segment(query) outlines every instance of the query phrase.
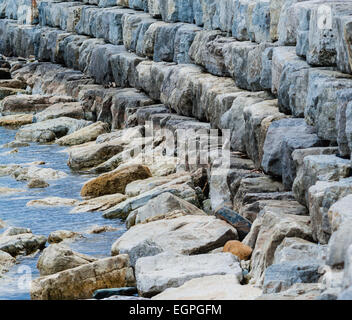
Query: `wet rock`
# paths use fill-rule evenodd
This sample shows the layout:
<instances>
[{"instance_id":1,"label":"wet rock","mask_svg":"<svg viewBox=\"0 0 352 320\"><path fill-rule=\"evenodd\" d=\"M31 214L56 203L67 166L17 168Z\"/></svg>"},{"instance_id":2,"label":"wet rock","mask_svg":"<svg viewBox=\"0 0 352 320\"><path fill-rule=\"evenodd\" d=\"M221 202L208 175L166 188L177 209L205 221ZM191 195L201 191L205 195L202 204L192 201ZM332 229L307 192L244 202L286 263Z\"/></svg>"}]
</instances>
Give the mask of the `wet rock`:
<instances>
[{"instance_id":1,"label":"wet rock","mask_svg":"<svg viewBox=\"0 0 352 320\"><path fill-rule=\"evenodd\" d=\"M15 263L16 261L11 255L6 252L0 250L0 279L2 275L2 274L6 273Z\"/></svg>"},{"instance_id":2,"label":"wet rock","mask_svg":"<svg viewBox=\"0 0 352 320\"><path fill-rule=\"evenodd\" d=\"M157 295L152 298L154 300L252 300L260 296L262 292L261 289L248 285L243 286L238 283L238 278L234 275L214 275L212 276L206 276L190 280L186 282L181 286L177 288L170 288Z\"/></svg>"},{"instance_id":3,"label":"wet rock","mask_svg":"<svg viewBox=\"0 0 352 320\"><path fill-rule=\"evenodd\" d=\"M91 122L84 120L78 120L66 117L62 117L56 119L48 120L32 124L27 125L20 128L16 135L16 140L27 142L37 142L46 143L54 141L56 139L72 133L82 128L91 124Z\"/></svg>"},{"instance_id":4,"label":"wet rock","mask_svg":"<svg viewBox=\"0 0 352 320\"><path fill-rule=\"evenodd\" d=\"M0 187L0 194L3 195L13 194L16 193L25 192L25 190L23 189L10 188L4 187Z\"/></svg>"},{"instance_id":5,"label":"wet rock","mask_svg":"<svg viewBox=\"0 0 352 320\"><path fill-rule=\"evenodd\" d=\"M90 228L87 232L90 234L99 234L107 232L113 232L119 230L119 228L115 228L110 226L98 226Z\"/></svg>"},{"instance_id":6,"label":"wet rock","mask_svg":"<svg viewBox=\"0 0 352 320\"><path fill-rule=\"evenodd\" d=\"M124 193L125 191L126 185L133 181L151 177L150 170L144 166L137 165L114 171L102 175L97 178L91 180L84 185L81 191L82 197L97 197L109 194L118 193Z\"/></svg>"},{"instance_id":7,"label":"wet rock","mask_svg":"<svg viewBox=\"0 0 352 320\"><path fill-rule=\"evenodd\" d=\"M37 263L37 267L40 272L40 276L44 276L53 274L65 270L70 269L86 264L96 261L97 259L79 253L72 250L68 247L61 244L53 244L44 249Z\"/></svg>"},{"instance_id":8,"label":"wet rock","mask_svg":"<svg viewBox=\"0 0 352 320\"><path fill-rule=\"evenodd\" d=\"M246 245L245 245L239 241L235 240L231 240L226 243L223 249L223 252L229 252L236 256L241 260L248 260L250 257L252 253L252 248Z\"/></svg>"},{"instance_id":9,"label":"wet rock","mask_svg":"<svg viewBox=\"0 0 352 320\"><path fill-rule=\"evenodd\" d=\"M102 211L107 210L126 200L127 198L128 197L122 194L116 193L115 194L107 195L99 197L82 201L77 204L76 207L71 210L70 213L78 213L87 212Z\"/></svg>"},{"instance_id":10,"label":"wet rock","mask_svg":"<svg viewBox=\"0 0 352 320\"><path fill-rule=\"evenodd\" d=\"M28 182L27 187L31 189L34 188L45 188L49 186L49 185L45 180L41 179L32 179Z\"/></svg>"},{"instance_id":11,"label":"wet rock","mask_svg":"<svg viewBox=\"0 0 352 320\"><path fill-rule=\"evenodd\" d=\"M29 201L26 205L28 206L41 207L52 207L69 206L73 206L79 202L78 200L74 199L63 198L55 197L51 197L47 198Z\"/></svg>"},{"instance_id":12,"label":"wet rock","mask_svg":"<svg viewBox=\"0 0 352 320\"><path fill-rule=\"evenodd\" d=\"M3 232L1 236L13 236L23 234L32 233L30 229L29 228L17 227L9 227Z\"/></svg>"},{"instance_id":13,"label":"wet rock","mask_svg":"<svg viewBox=\"0 0 352 320\"><path fill-rule=\"evenodd\" d=\"M48 243L52 244L57 243L59 243L67 239L72 239L77 237L81 237L81 235L79 233L71 231L65 230L56 230L58 231L51 232L49 235L48 239Z\"/></svg>"},{"instance_id":14,"label":"wet rock","mask_svg":"<svg viewBox=\"0 0 352 320\"><path fill-rule=\"evenodd\" d=\"M72 269L65 270L55 274L39 278L32 281L31 292L31 299L36 300L46 300L50 299L61 300L84 299L90 298L95 290L106 288L114 288L130 286L135 286L135 281L133 271L129 264L129 260L127 255L120 255L115 257L98 260L94 262L82 265Z\"/></svg>"},{"instance_id":15,"label":"wet rock","mask_svg":"<svg viewBox=\"0 0 352 320\"><path fill-rule=\"evenodd\" d=\"M11 176L17 180L18 181L29 181L33 179L41 179L45 181L55 180L60 179L66 178L67 176L66 172L56 170L49 168L40 168L36 166L38 164L31 164L27 167L23 167L15 168L11 173L10 171Z\"/></svg>"},{"instance_id":16,"label":"wet rock","mask_svg":"<svg viewBox=\"0 0 352 320\"><path fill-rule=\"evenodd\" d=\"M28 143L16 141L13 141L3 145L2 147L5 148L14 148L27 147L31 145Z\"/></svg>"},{"instance_id":17,"label":"wet rock","mask_svg":"<svg viewBox=\"0 0 352 320\"><path fill-rule=\"evenodd\" d=\"M22 254L28 255L40 249L44 249L47 239L45 236L38 236L31 233L20 233L22 234L10 235L2 235L0 238L0 250L4 251L8 253L13 256L16 256Z\"/></svg>"},{"instance_id":18,"label":"wet rock","mask_svg":"<svg viewBox=\"0 0 352 320\"><path fill-rule=\"evenodd\" d=\"M304 157L302 165L298 169L297 175L294 181L293 186L293 191L297 200L304 205L308 205L308 191L310 187L314 185L318 181L336 181L342 178L350 176L351 167L349 161L338 157L334 155L309 155Z\"/></svg>"},{"instance_id":19,"label":"wet rock","mask_svg":"<svg viewBox=\"0 0 352 320\"><path fill-rule=\"evenodd\" d=\"M234 211L228 208L224 207L222 208L221 208L215 212L215 216L227 222L235 228L238 234L239 240L243 240L250 231L252 225L251 222L244 218L240 215Z\"/></svg>"},{"instance_id":20,"label":"wet rock","mask_svg":"<svg viewBox=\"0 0 352 320\"><path fill-rule=\"evenodd\" d=\"M82 144L88 142L95 140L100 135L105 133L109 131L109 125L105 123L101 122L97 122L78 130L72 133L57 140L56 143L63 146L69 146Z\"/></svg>"},{"instance_id":21,"label":"wet rock","mask_svg":"<svg viewBox=\"0 0 352 320\"><path fill-rule=\"evenodd\" d=\"M164 253L154 256L141 258L137 261L135 271L138 291L141 296L150 297L159 293L168 288L175 287L179 287L189 280L203 276L217 275L235 275L240 282L242 279L242 270L236 257L229 253L206 254L200 255L187 256L170 253Z\"/></svg>"},{"instance_id":22,"label":"wet rock","mask_svg":"<svg viewBox=\"0 0 352 320\"><path fill-rule=\"evenodd\" d=\"M141 223L153 217L153 220L159 216L166 217L167 218L168 214L174 212L172 211L180 210L184 212L184 214L204 215L205 213L201 210L195 206L188 202L171 194L171 193L166 192L148 201L148 203L142 207L136 210L135 215L135 224ZM130 213L134 215L134 211Z\"/></svg>"},{"instance_id":23,"label":"wet rock","mask_svg":"<svg viewBox=\"0 0 352 320\"><path fill-rule=\"evenodd\" d=\"M188 215L172 219L165 219L152 222L145 224L138 224L130 229L119 239L112 245L112 255L124 253L128 253L130 257L132 266L141 257L157 254L161 252L173 252L183 254L197 254L206 253L214 249L222 246L229 240L237 240L237 231L225 222L217 219L211 216L201 216Z\"/></svg>"},{"instance_id":24,"label":"wet rock","mask_svg":"<svg viewBox=\"0 0 352 320\"><path fill-rule=\"evenodd\" d=\"M27 124L31 124L33 121L33 116L31 115L24 114L21 114L17 115L13 115L5 116L0 118L0 126L12 126L17 127L22 126Z\"/></svg>"},{"instance_id":25,"label":"wet rock","mask_svg":"<svg viewBox=\"0 0 352 320\"><path fill-rule=\"evenodd\" d=\"M96 290L93 295L93 298L99 300L108 298L114 296L124 296L129 297L127 296L132 296L138 293L137 288L135 287L126 287L126 288L106 289L104 289Z\"/></svg>"}]
</instances>

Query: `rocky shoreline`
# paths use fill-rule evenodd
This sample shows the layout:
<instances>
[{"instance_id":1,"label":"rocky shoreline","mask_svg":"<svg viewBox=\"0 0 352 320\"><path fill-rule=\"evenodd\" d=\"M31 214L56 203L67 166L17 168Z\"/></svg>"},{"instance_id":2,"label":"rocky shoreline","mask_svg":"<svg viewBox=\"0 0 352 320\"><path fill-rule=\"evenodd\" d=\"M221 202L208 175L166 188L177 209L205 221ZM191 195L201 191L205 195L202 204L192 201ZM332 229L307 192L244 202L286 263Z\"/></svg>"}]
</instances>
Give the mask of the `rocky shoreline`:
<instances>
[{"instance_id":1,"label":"rocky shoreline","mask_svg":"<svg viewBox=\"0 0 352 320\"><path fill-rule=\"evenodd\" d=\"M38 1L36 6L21 0L23 12L10 1L2 0L0 9L0 51L7 56L20 56L26 58L1 58L0 79L1 113L0 126L17 126L16 138L7 145L15 151L29 143L56 144L67 147L69 169L78 174L88 173L97 175L82 186L81 199L52 197L28 202L28 206L69 206L73 212L99 211L105 219L125 221L128 230L111 245L111 258L98 259L76 252L65 246L65 238L79 237L75 232L60 230L47 239L20 228L9 228L0 235L0 271L4 272L15 262L14 257L43 249L37 265L41 276L32 282L31 299L90 299L98 289L121 288L112 299L123 299L128 287L136 287L140 298L165 299L351 299L351 268L352 250L350 205L352 201L350 109L352 105L351 38L352 8L349 1L296 1L260 0L194 1L193 5L183 1L169 0L169 6L164 6L162 1ZM44 188L64 173L32 164L25 166L0 166L0 173L28 183L29 188ZM319 9L328 4L331 11L332 28L317 28Z\"/></svg>"}]
</instances>

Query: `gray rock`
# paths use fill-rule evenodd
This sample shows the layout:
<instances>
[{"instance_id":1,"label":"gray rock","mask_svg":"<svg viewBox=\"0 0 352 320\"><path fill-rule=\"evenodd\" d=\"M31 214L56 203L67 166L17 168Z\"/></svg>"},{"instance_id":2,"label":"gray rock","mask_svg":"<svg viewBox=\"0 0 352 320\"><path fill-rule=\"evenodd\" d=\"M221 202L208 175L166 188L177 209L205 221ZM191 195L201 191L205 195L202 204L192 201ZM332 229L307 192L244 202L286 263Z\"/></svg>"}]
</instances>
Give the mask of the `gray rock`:
<instances>
[{"instance_id":1,"label":"gray rock","mask_svg":"<svg viewBox=\"0 0 352 320\"><path fill-rule=\"evenodd\" d=\"M27 142L31 141L36 142L40 142L45 143L50 142L65 135L70 134L82 128L91 124L92 122L84 120L78 120L66 117L61 117L56 119L48 120L32 124L26 125L20 128L16 135L16 140Z\"/></svg>"},{"instance_id":2,"label":"gray rock","mask_svg":"<svg viewBox=\"0 0 352 320\"><path fill-rule=\"evenodd\" d=\"M307 99L305 111L305 118L308 124L312 125L316 128L318 136L323 139L329 140L335 142L338 136L336 122L336 114L339 105L351 100L352 96L351 85L352 87L352 77L348 75L339 73L334 71L317 69L310 69L309 74Z\"/></svg>"},{"instance_id":3,"label":"gray rock","mask_svg":"<svg viewBox=\"0 0 352 320\"><path fill-rule=\"evenodd\" d=\"M310 214L314 240L324 244L328 243L332 233L331 225L328 214L328 211L331 206L340 199L351 193L351 178L345 178L338 181L318 181L315 185L310 188L308 193L309 205L309 210Z\"/></svg>"},{"instance_id":4,"label":"gray rock","mask_svg":"<svg viewBox=\"0 0 352 320\"><path fill-rule=\"evenodd\" d=\"M283 119L272 122L267 132L264 145L263 154L262 167L265 173L281 178L286 189L286 190L290 190L296 175L296 168L292 156L292 152L296 149L302 149L314 147L324 146L325 142L318 138L313 127L307 125L304 119Z\"/></svg>"},{"instance_id":5,"label":"gray rock","mask_svg":"<svg viewBox=\"0 0 352 320\"><path fill-rule=\"evenodd\" d=\"M268 267L265 272L263 287L263 293L268 294L276 293L282 291L286 290L296 283L315 283L319 281L320 275L318 271L320 265L318 263L314 263L314 261L306 261L302 261L286 262L278 264L274 264Z\"/></svg>"},{"instance_id":6,"label":"gray rock","mask_svg":"<svg viewBox=\"0 0 352 320\"><path fill-rule=\"evenodd\" d=\"M206 253L214 249L222 246L229 240L237 239L237 234L236 230L225 222L217 219L212 216L203 216L187 215L172 219L152 221L146 224L139 224L131 228L112 245L112 254L115 255L123 253L129 254L132 266L141 257L156 255L161 252L171 252L180 254L191 255Z\"/></svg>"},{"instance_id":7,"label":"gray rock","mask_svg":"<svg viewBox=\"0 0 352 320\"><path fill-rule=\"evenodd\" d=\"M86 264L96 261L97 259L76 252L72 250L68 247L61 244L53 244L44 249L37 263L37 267L39 270L41 276L44 276L60 272L65 270L70 269Z\"/></svg>"},{"instance_id":8,"label":"gray rock","mask_svg":"<svg viewBox=\"0 0 352 320\"><path fill-rule=\"evenodd\" d=\"M138 290L141 296L150 297L159 293L168 288L181 286L186 282L192 279L206 276L232 274L236 275L240 282L242 279L242 271L237 257L229 253L205 254L189 256L180 255L169 253L164 253L154 256L141 258L137 261L135 270Z\"/></svg>"},{"instance_id":9,"label":"gray rock","mask_svg":"<svg viewBox=\"0 0 352 320\"><path fill-rule=\"evenodd\" d=\"M342 178L350 176L351 167L350 166L350 161L340 158L334 155L309 155L303 158L303 163L297 168L297 175L294 181L293 186L293 191L297 200L304 205L308 204L308 191L310 187L314 185L318 181L337 181Z\"/></svg>"}]
</instances>

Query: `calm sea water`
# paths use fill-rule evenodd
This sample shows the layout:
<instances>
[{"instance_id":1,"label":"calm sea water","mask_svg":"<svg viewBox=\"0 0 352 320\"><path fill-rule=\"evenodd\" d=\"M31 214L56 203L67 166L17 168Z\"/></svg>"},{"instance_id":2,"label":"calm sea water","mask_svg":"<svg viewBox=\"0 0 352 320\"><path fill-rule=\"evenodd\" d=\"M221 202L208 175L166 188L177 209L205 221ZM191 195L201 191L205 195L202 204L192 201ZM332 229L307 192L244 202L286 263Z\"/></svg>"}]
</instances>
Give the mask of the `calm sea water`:
<instances>
[{"instance_id":1,"label":"calm sea water","mask_svg":"<svg viewBox=\"0 0 352 320\"><path fill-rule=\"evenodd\" d=\"M3 155L11 149L1 148L2 145L14 140L16 131L0 127L0 160L0 164L22 164L37 161L46 161L46 165L42 166L66 172L69 177L49 182L50 186L44 189L26 189L26 182L20 182L10 177L0 177L0 187L25 188L27 192L8 195L0 195L0 219L6 222L7 226L13 226L30 228L34 234L49 236L52 231L61 230L69 230L83 233L84 237L67 243L71 248L79 252L100 258L110 256L111 244L125 232L124 223L120 220L107 220L101 217L101 212L70 214L71 207L27 207L26 203L31 200L54 196L64 198L80 199L80 190L83 184L94 176L85 174L79 174L71 172L67 165L68 154L62 151L65 149L56 145L44 145L32 144L28 147L18 148L19 153ZM40 253L33 256L25 257L17 257L17 263L0 281L0 300L8 299L17 300L30 299L29 289L21 285L23 277L30 269L32 280L40 275L36 267ZM92 227L106 225L116 227L117 231L93 235L86 232Z\"/></svg>"}]
</instances>

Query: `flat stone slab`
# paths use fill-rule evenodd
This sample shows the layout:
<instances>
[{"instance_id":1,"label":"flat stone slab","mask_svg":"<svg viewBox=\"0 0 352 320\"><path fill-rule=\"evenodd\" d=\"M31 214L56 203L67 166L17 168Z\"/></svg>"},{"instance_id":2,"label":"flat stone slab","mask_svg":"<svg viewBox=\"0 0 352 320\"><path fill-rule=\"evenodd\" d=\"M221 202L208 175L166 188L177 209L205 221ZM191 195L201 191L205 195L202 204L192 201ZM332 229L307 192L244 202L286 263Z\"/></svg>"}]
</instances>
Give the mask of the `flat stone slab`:
<instances>
[{"instance_id":1,"label":"flat stone slab","mask_svg":"<svg viewBox=\"0 0 352 320\"><path fill-rule=\"evenodd\" d=\"M150 257L145 257L138 260L135 269L138 292L142 296L149 297L157 294L171 287L178 287L191 279L209 275L233 275L237 278L238 282L242 280L242 270L239 264L237 257L229 253L221 253L197 255L187 256L168 253L164 253Z\"/></svg>"}]
</instances>

